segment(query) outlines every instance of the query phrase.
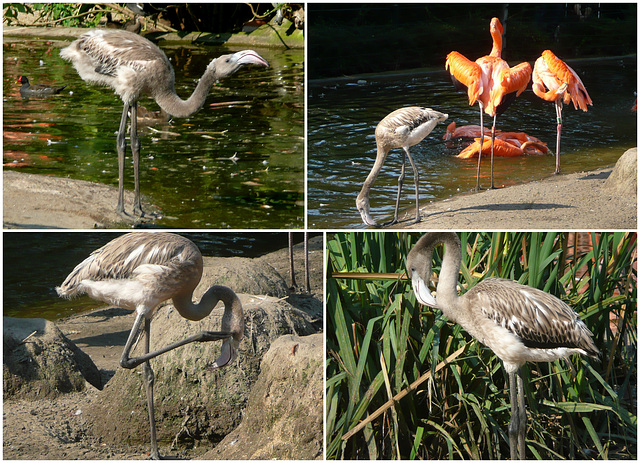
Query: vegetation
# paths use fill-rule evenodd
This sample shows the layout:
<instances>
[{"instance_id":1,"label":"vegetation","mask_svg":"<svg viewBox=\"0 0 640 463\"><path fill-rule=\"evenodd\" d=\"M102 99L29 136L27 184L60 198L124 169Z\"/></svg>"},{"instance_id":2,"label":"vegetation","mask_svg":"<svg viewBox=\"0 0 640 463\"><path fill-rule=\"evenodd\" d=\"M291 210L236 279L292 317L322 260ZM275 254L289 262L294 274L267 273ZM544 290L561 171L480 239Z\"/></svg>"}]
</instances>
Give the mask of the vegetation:
<instances>
[{"instance_id":1,"label":"vegetation","mask_svg":"<svg viewBox=\"0 0 640 463\"><path fill-rule=\"evenodd\" d=\"M437 312L418 304L404 275L405 256L420 236L414 233L337 233L327 240L327 379L326 424L327 458L334 459L500 459L509 457L507 426L510 416L507 376L494 354ZM566 361L529 364L524 368L528 412L526 454L539 459L636 458L637 434L636 388L637 380L637 263L636 234L627 233L460 233L464 253L459 283L463 293L488 275L509 278L556 295L574 308L594 334L594 341L602 353L600 362L578 356ZM406 393L376 419L366 422L368 416L401 391ZM440 273L442 247L434 255L434 273ZM342 436L364 420L364 428L345 440ZM406 390L426 372L431 378ZM356 272L360 275L338 275L342 272Z\"/></svg>"},{"instance_id":2,"label":"vegetation","mask_svg":"<svg viewBox=\"0 0 640 463\"><path fill-rule=\"evenodd\" d=\"M240 30L245 22L272 16L278 8L284 11L291 10L290 3L280 3L273 5L269 3L257 4L242 3L218 4L205 3L203 4L149 4L149 16L144 18L145 25L153 24L153 28L164 31L187 31L234 32ZM19 25L19 13L35 15L34 26L96 27L107 13L129 20L134 18L134 12L122 4L108 3L104 4L96 3L5 3L3 21L7 25Z\"/></svg>"}]
</instances>

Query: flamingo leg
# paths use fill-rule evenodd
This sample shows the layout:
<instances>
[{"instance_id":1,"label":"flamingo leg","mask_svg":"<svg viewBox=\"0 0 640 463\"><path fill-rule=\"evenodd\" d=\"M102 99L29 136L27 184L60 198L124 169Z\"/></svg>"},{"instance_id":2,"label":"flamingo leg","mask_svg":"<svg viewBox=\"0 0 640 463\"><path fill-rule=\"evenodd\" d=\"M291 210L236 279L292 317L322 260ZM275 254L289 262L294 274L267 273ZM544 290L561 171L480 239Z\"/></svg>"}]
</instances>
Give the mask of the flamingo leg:
<instances>
[{"instance_id":1,"label":"flamingo leg","mask_svg":"<svg viewBox=\"0 0 640 463\"><path fill-rule=\"evenodd\" d=\"M401 193L402 188L405 176L406 151L403 149L401 170L400 175L398 179L398 188L395 208L394 215L394 219L386 224L384 226L394 224L398 222L399 208L399 204Z\"/></svg>"},{"instance_id":2,"label":"flamingo leg","mask_svg":"<svg viewBox=\"0 0 640 463\"><path fill-rule=\"evenodd\" d=\"M124 368L131 369L143 363L143 377L147 398L150 425L151 443L151 459L160 459L157 444L154 410L153 388L155 380L153 371L149 363L150 359L181 346L193 342L202 342L228 339L233 333L205 331L169 345L150 353L150 320L145 317L144 313L137 313L136 317L123 351L120 361L120 365ZM130 358L130 353L137 339L144 319L144 331L145 335L144 356Z\"/></svg>"},{"instance_id":3,"label":"flamingo leg","mask_svg":"<svg viewBox=\"0 0 640 463\"><path fill-rule=\"evenodd\" d=\"M518 408L519 417L518 444L518 450L520 457L522 460L526 459L525 448L526 422L527 423L526 407L524 385L522 373L522 369L518 369L517 374L518 396L519 401Z\"/></svg>"},{"instance_id":4,"label":"flamingo leg","mask_svg":"<svg viewBox=\"0 0 640 463\"><path fill-rule=\"evenodd\" d=\"M518 420L519 420L517 394L517 390L515 372L509 372L510 394L511 418L508 429L510 452L510 460L517 460L517 456L518 444L517 446L519 425Z\"/></svg>"},{"instance_id":5,"label":"flamingo leg","mask_svg":"<svg viewBox=\"0 0 640 463\"><path fill-rule=\"evenodd\" d=\"M405 149L406 154L411 164L413 170L414 176L415 198L416 203L415 205L416 213L415 220L411 223L418 223L421 219L419 205L419 174L415 164L411 156L408 148Z\"/></svg>"},{"instance_id":6,"label":"flamingo leg","mask_svg":"<svg viewBox=\"0 0 640 463\"><path fill-rule=\"evenodd\" d=\"M169 351L190 343L197 342L206 342L222 340L223 341L233 336L233 333L227 332L203 331L197 334L171 344L152 352L147 352L143 355L138 357L131 357L129 356L141 322L142 321L137 319L145 317L139 314L131 331L120 361L120 365L124 368L131 369L149 360Z\"/></svg>"},{"instance_id":7,"label":"flamingo leg","mask_svg":"<svg viewBox=\"0 0 640 463\"><path fill-rule=\"evenodd\" d=\"M133 214L144 218L144 212L142 211L140 193L139 165L140 159L140 141L137 132L137 100L131 104L130 121L130 140L134 169L134 197Z\"/></svg>"},{"instance_id":8,"label":"flamingo leg","mask_svg":"<svg viewBox=\"0 0 640 463\"><path fill-rule=\"evenodd\" d=\"M494 189L493 174L494 168L493 170L494 162L494 151L495 133L495 129L497 113L493 118L493 123L491 133L491 159L490 166L491 164L490 175L491 178L490 183L490 189Z\"/></svg>"},{"instance_id":9,"label":"flamingo leg","mask_svg":"<svg viewBox=\"0 0 640 463\"><path fill-rule=\"evenodd\" d=\"M556 155L556 165L555 174L560 174L560 142L562 126L562 101L560 98L555 101L555 106L557 118L557 132Z\"/></svg>"},{"instance_id":10,"label":"flamingo leg","mask_svg":"<svg viewBox=\"0 0 640 463\"><path fill-rule=\"evenodd\" d=\"M483 112L483 105L481 101L478 101L479 106L480 110L480 125L481 129L480 146L480 151L478 156L477 173L476 180L477 178L476 184L475 191L479 191L480 187L479 185L480 173L480 169L482 153L482 148L484 140L484 135Z\"/></svg>"},{"instance_id":11,"label":"flamingo leg","mask_svg":"<svg viewBox=\"0 0 640 463\"><path fill-rule=\"evenodd\" d=\"M156 427L154 409L154 403L153 392L155 380L155 376L148 360L143 365L143 377L147 399L149 421L150 425L150 429L151 451L150 455L151 459L158 460L160 457L157 444ZM145 342L144 346L145 350L145 354L149 354L150 344L150 320L145 318L145 323L144 327L145 335Z\"/></svg>"},{"instance_id":12,"label":"flamingo leg","mask_svg":"<svg viewBox=\"0 0 640 463\"><path fill-rule=\"evenodd\" d=\"M511 417L508 429L510 449L510 460L525 459L525 445L526 423L526 408L524 388L524 384L522 376L522 371L519 367L516 371L509 373L510 393Z\"/></svg>"},{"instance_id":13,"label":"flamingo leg","mask_svg":"<svg viewBox=\"0 0 640 463\"><path fill-rule=\"evenodd\" d=\"M124 172L125 164L126 142L125 135L127 115L129 108L129 104L125 102L117 136L117 143L119 178L118 201L116 211L120 216L126 216L124 205Z\"/></svg>"}]
</instances>

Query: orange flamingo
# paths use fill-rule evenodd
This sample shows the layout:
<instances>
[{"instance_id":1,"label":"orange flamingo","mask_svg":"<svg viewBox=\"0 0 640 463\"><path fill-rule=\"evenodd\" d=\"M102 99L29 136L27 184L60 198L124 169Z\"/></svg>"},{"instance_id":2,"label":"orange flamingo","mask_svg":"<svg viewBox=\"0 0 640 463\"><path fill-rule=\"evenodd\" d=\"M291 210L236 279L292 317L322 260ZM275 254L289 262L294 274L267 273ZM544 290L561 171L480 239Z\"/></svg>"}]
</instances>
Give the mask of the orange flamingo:
<instances>
[{"instance_id":1,"label":"orange flamingo","mask_svg":"<svg viewBox=\"0 0 640 463\"><path fill-rule=\"evenodd\" d=\"M541 142L527 141L522 143L518 140L513 138L504 139L495 137L493 149L495 156L502 157L512 157L526 155L534 155L545 154L549 151L545 144ZM459 153L456 157L463 159L469 159L477 156L480 157L480 138L476 138L475 141ZM492 149L492 145L490 140L486 139L483 144L482 149L482 153L486 154L490 153Z\"/></svg>"},{"instance_id":2,"label":"orange flamingo","mask_svg":"<svg viewBox=\"0 0 640 463\"><path fill-rule=\"evenodd\" d=\"M468 91L469 104L473 105L477 100L480 107L481 139L484 140L483 111L493 118L491 144L494 145L496 116L504 112L513 99L522 93L528 85L532 72L530 64L525 62L511 68L501 59L503 27L498 19L494 17L490 24L490 31L493 41L493 46L490 54L482 57L473 62L454 50L448 54L445 67L451 74L454 80L466 86ZM479 189L480 168L481 156L478 156L477 179L476 190ZM491 184L490 188L494 188L493 181L493 159L494 149L491 149Z\"/></svg>"},{"instance_id":3,"label":"orange flamingo","mask_svg":"<svg viewBox=\"0 0 640 463\"><path fill-rule=\"evenodd\" d=\"M443 136L443 140L448 141L456 139L473 139L481 137L481 127L478 125L465 125L458 127L455 121L452 121L447 127L445 135ZM495 130L496 136L502 132L498 129ZM482 130L490 130L483 126Z\"/></svg>"},{"instance_id":4,"label":"orange flamingo","mask_svg":"<svg viewBox=\"0 0 640 463\"><path fill-rule=\"evenodd\" d=\"M549 50L545 50L535 63L533 71L533 91L539 97L547 101L555 102L557 122L556 166L555 173L560 173L560 141L562 125L562 103L568 104L572 100L575 109L579 108L587 112L587 105L593 105L588 93L581 80L574 70L556 56Z\"/></svg>"},{"instance_id":5,"label":"orange flamingo","mask_svg":"<svg viewBox=\"0 0 640 463\"><path fill-rule=\"evenodd\" d=\"M442 139L446 141L457 139L473 139L481 137L481 129L479 125L466 125L457 127L455 120L447 126L447 130ZM502 140L515 139L523 143L529 141L546 144L539 139L524 132L503 132L496 128L495 132L496 138L502 139ZM485 128L483 129L487 130L489 129Z\"/></svg>"}]
</instances>

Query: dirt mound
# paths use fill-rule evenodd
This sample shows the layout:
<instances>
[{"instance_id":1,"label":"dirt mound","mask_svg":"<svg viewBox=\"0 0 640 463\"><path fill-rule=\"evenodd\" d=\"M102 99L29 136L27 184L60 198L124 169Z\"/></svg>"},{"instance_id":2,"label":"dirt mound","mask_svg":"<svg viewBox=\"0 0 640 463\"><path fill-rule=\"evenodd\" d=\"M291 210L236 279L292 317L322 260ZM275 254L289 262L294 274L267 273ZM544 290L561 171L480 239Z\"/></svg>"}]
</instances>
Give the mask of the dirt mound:
<instances>
[{"instance_id":1,"label":"dirt mound","mask_svg":"<svg viewBox=\"0 0 640 463\"><path fill-rule=\"evenodd\" d=\"M283 336L273 343L262 360L260 376L252 389L241 425L231 433L214 449L203 455L201 459L224 459L245 460L268 459L293 459L300 460L321 459L323 446L323 412L322 407L323 389L323 337L321 333L302 337L291 335Z\"/></svg>"},{"instance_id":2,"label":"dirt mound","mask_svg":"<svg viewBox=\"0 0 640 463\"><path fill-rule=\"evenodd\" d=\"M288 286L282 276L270 265L266 262L256 259L236 257L229 258L211 257L204 257L204 263L203 282L209 282L229 287L238 293L261 295L266 295L280 298L288 295Z\"/></svg>"},{"instance_id":3,"label":"dirt mound","mask_svg":"<svg viewBox=\"0 0 640 463\"><path fill-rule=\"evenodd\" d=\"M74 344L65 337L55 324L44 319L19 319L3 316L3 399L18 396L23 399L39 399L56 397L58 394L85 390L87 381L97 388L101 388L101 374L91 359Z\"/></svg>"},{"instance_id":4,"label":"dirt mound","mask_svg":"<svg viewBox=\"0 0 640 463\"><path fill-rule=\"evenodd\" d=\"M267 296L263 297L240 295L244 310L245 324L245 336L240 345L239 359L231 366L213 372L208 366L220 355L220 342L194 343L171 351L152 360L151 365L155 372L155 398L158 439L162 454L167 454L166 446L172 443L192 447L203 441L215 444L240 424L243 410L251 393L251 388L260 373L260 361L274 340L285 334L309 335L316 331L309 316L284 301ZM149 427L141 368L133 370L118 369L96 402L87 407L86 416L92 434L99 436L108 444L140 444L149 442ZM151 351L204 330L218 331L223 310L221 304L210 316L199 322L188 322L168 306L159 309L151 324ZM138 356L142 351L142 341L133 353Z\"/></svg>"}]
</instances>

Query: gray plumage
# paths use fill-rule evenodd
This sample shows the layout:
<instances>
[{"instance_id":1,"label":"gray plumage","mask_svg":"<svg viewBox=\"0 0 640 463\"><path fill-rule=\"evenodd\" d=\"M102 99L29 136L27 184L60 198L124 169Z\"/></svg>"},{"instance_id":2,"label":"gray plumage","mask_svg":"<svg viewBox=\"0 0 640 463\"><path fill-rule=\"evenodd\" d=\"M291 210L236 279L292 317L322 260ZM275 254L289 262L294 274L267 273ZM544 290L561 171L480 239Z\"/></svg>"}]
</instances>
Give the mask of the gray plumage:
<instances>
[{"instance_id":1,"label":"gray plumage","mask_svg":"<svg viewBox=\"0 0 640 463\"><path fill-rule=\"evenodd\" d=\"M135 185L134 214L144 216L141 206L139 186L139 153L140 143L137 134L137 101L143 95L150 95L164 111L174 117L189 117L201 108L211 87L216 81L232 74L248 64L268 66L268 63L253 50L244 50L231 55L223 55L210 62L191 96L187 100L183 100L175 93L175 77L174 70L164 52L150 41L134 33L122 30L110 30L94 29L85 33L59 53L62 58L72 63L82 79L88 82L112 87L122 100L124 104L117 140L119 173L119 192L117 210L119 214L124 215L124 157L126 148L125 133L127 116L131 118L131 129L130 142L134 163L134 181Z\"/></svg>"},{"instance_id":2,"label":"gray plumage","mask_svg":"<svg viewBox=\"0 0 640 463\"><path fill-rule=\"evenodd\" d=\"M138 279L146 285L163 294L170 294L178 288L194 290L201 277L203 265L201 253L194 243L180 235L164 233L129 233L115 239L93 252L70 273L60 287L55 288L60 297L71 298L87 292L89 282L122 281L133 279ZM96 298L110 304L118 304L125 308L136 310L139 306L131 300L114 301L110 296L97 294ZM151 266L147 268L155 273L143 272L143 266ZM151 310L155 308L148 304L144 310ZM153 299L159 299L164 296L159 296Z\"/></svg>"},{"instance_id":3,"label":"gray plumage","mask_svg":"<svg viewBox=\"0 0 640 463\"><path fill-rule=\"evenodd\" d=\"M455 233L439 232L425 234L412 249L407 258L407 270L417 300L421 303L441 310L446 317L462 326L469 334L488 347L501 359L510 379L512 417L509 427L511 459L525 458L526 408L521 368L527 362L553 361L574 354L579 354L597 357L599 352L593 341L592 334L573 309L556 297L537 289L508 280L497 278L489 278L480 282L460 297L456 288L461 262L461 242ZM445 250L435 298L431 294L428 285L431 275L433 250L439 244L445 244Z\"/></svg>"},{"instance_id":4,"label":"gray plumage","mask_svg":"<svg viewBox=\"0 0 640 463\"><path fill-rule=\"evenodd\" d=\"M401 172L398 181L398 190L395 208L394 219L385 225L389 225L397 222L400 196L404 178L405 162L405 154L413 167L415 192L416 210L415 223L420 221L419 200L419 173L409 152L409 148L419 143L434 129L438 122L446 120L448 115L428 108L418 107L405 107L394 111L385 117L377 126L375 132L377 151L375 163L366 179L356 200L356 204L364 223L369 226L380 226L370 215L369 192L381 169L390 150L394 148L403 148Z\"/></svg>"},{"instance_id":5,"label":"gray plumage","mask_svg":"<svg viewBox=\"0 0 640 463\"><path fill-rule=\"evenodd\" d=\"M203 261L201 253L195 244L183 236L167 233L138 232L122 235L98 249L73 269L61 286L55 289L61 297L69 298L85 294L97 300L136 311L136 317L120 361L121 367L130 369L142 364L148 405L151 434L151 458L159 458L156 435L153 400L154 375L148 360L168 351L192 342L223 341L220 356L212 364L212 369L230 365L236 357L244 329L243 309L240 300L232 290L223 286L212 286L204 294L199 303L193 303L192 295L200 281L203 270ZM186 319L196 321L208 316L219 301L225 303L220 332L205 331L149 353L150 339L150 322L159 303L172 298L175 309ZM129 356L144 322L145 346L144 355L137 357Z\"/></svg>"}]
</instances>

